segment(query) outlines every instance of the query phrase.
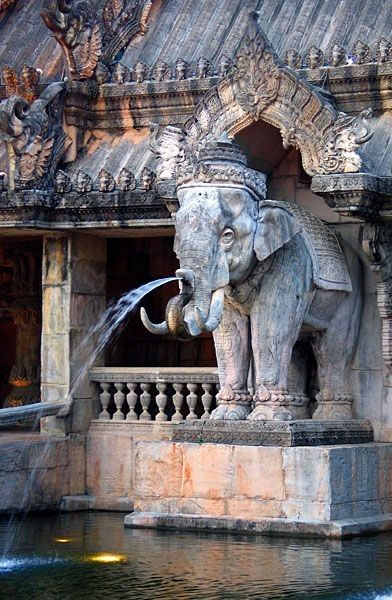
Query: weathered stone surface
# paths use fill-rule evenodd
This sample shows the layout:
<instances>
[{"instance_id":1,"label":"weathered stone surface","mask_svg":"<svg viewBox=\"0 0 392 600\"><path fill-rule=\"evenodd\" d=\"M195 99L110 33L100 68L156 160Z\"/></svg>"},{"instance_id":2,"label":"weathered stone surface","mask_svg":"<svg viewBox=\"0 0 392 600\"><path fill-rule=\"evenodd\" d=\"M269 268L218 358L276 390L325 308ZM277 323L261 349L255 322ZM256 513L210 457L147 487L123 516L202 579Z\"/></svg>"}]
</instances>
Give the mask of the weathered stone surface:
<instances>
[{"instance_id":1,"label":"weathered stone surface","mask_svg":"<svg viewBox=\"0 0 392 600\"><path fill-rule=\"evenodd\" d=\"M392 530L392 513L371 517L363 517L355 519L339 520L327 522L315 521L301 521L293 519L269 518L268 517L239 519L228 516L213 517L191 514L181 514L175 515L146 512L137 512L125 516L124 521L125 527L138 528L215 531L255 534L318 538L348 538L364 534Z\"/></svg>"},{"instance_id":2,"label":"weathered stone surface","mask_svg":"<svg viewBox=\"0 0 392 600\"><path fill-rule=\"evenodd\" d=\"M179 423L173 426L173 442L189 442L201 444L211 443L216 444L236 444L244 446L312 446L331 444L353 444L369 442L373 441L373 431L370 421L337 421L333 422L305 420L301 421L250 421L241 422L209 420Z\"/></svg>"},{"instance_id":3,"label":"weathered stone surface","mask_svg":"<svg viewBox=\"0 0 392 600\"><path fill-rule=\"evenodd\" d=\"M286 519L288 524L292 522L328 524L329 536L334 529L333 521L351 521L358 524L362 518L384 520L381 516L392 512L391 481L392 444L378 444L374 443L315 447L257 447L247 446L138 441L136 445L135 474L135 522L139 519L136 512L165 513L181 520L184 515L243 519L247 522L263 519ZM323 534L324 527L320 526L319 533Z\"/></svg>"},{"instance_id":4,"label":"weathered stone surface","mask_svg":"<svg viewBox=\"0 0 392 600\"><path fill-rule=\"evenodd\" d=\"M2 492L0 498L0 512L8 512L30 510L55 510L59 508L62 497L71 493L82 493L84 489L84 438L77 436L72 436L68 439L58 438L44 438L40 435L32 434L19 435L6 433L2 435L0 442L0 488Z\"/></svg>"},{"instance_id":5,"label":"weathered stone surface","mask_svg":"<svg viewBox=\"0 0 392 600\"><path fill-rule=\"evenodd\" d=\"M284 468L281 448L255 448L254 452L250 455L248 447L240 446L234 446L232 455L231 468L233 473L232 480L232 491L235 495L242 496L246 499L257 498L265 500L271 499L278 500L284 500ZM216 447L212 445L211 450Z\"/></svg>"}]
</instances>

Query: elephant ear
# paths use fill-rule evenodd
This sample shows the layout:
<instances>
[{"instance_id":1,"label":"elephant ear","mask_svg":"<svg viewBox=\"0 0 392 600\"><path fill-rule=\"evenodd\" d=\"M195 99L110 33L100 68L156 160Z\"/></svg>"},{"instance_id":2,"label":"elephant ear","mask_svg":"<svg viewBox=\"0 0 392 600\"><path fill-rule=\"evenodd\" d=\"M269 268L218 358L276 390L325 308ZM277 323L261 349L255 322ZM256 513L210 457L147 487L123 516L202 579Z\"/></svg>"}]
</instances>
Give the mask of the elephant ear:
<instances>
[{"instance_id":1,"label":"elephant ear","mask_svg":"<svg viewBox=\"0 0 392 600\"><path fill-rule=\"evenodd\" d=\"M261 207L259 213L254 242L254 249L258 259L263 260L270 256L277 250L287 243L297 234L301 231L301 226L295 218L283 209L279 208Z\"/></svg>"}]
</instances>

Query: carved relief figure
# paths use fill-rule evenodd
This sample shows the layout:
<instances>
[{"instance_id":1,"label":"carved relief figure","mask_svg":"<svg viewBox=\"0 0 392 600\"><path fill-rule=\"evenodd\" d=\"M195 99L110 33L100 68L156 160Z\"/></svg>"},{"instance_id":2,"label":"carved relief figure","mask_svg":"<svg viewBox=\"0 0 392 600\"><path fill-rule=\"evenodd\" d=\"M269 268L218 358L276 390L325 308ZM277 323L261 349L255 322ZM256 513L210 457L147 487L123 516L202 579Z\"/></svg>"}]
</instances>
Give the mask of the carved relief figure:
<instances>
[{"instance_id":1,"label":"carved relief figure","mask_svg":"<svg viewBox=\"0 0 392 600\"><path fill-rule=\"evenodd\" d=\"M334 233L312 214L290 203L265 200L265 176L246 167L246 159L240 150L228 142L221 141L202 150L196 169L183 169L177 178L180 208L176 215L175 251L179 259L180 294L168 302L165 321L158 325L151 324L143 308L141 312L143 323L153 333L171 333L181 339L188 339L205 331L213 333L221 387L218 406L212 415L212 419L253 420L306 418L308 398L288 388L288 371L294 345L300 336L311 344L318 364L319 390L315 419L343 419L352 417L348 372L356 344L362 304L362 280L359 260L349 248L342 249ZM250 394L248 384L250 372L255 395Z\"/></svg>"},{"instance_id":2,"label":"carved relief figure","mask_svg":"<svg viewBox=\"0 0 392 600\"><path fill-rule=\"evenodd\" d=\"M60 119L51 119L47 111L47 107L61 104L62 83L53 83L48 86L38 99L31 104L20 96L14 95L0 103L0 141L5 142L7 153L8 172L7 185L9 189L15 189L16 184L23 187L43 179L50 169L55 167L70 142L62 129Z\"/></svg>"},{"instance_id":3,"label":"carved relief figure","mask_svg":"<svg viewBox=\"0 0 392 600\"><path fill-rule=\"evenodd\" d=\"M324 55L322 51L318 48L314 46L312 46L309 51L305 58L305 64L311 68L311 69L315 69L320 67L323 66L324 60Z\"/></svg>"},{"instance_id":4,"label":"carved relief figure","mask_svg":"<svg viewBox=\"0 0 392 600\"><path fill-rule=\"evenodd\" d=\"M134 174L126 168L122 168L117 178L117 186L120 191L130 191L136 189L136 180Z\"/></svg>"},{"instance_id":5,"label":"carved relief figure","mask_svg":"<svg viewBox=\"0 0 392 600\"><path fill-rule=\"evenodd\" d=\"M189 68L189 64L185 61L183 59L179 58L176 62L175 67L175 78L178 80L183 80L187 78L188 76Z\"/></svg>"}]
</instances>

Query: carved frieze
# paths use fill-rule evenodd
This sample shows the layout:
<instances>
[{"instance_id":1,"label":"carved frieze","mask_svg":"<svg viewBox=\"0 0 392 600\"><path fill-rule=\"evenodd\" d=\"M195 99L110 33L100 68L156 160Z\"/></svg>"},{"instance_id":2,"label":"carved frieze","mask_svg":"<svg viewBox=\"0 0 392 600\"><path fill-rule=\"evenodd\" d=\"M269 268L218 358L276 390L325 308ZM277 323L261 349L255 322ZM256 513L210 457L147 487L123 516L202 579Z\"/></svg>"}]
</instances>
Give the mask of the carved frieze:
<instances>
[{"instance_id":1,"label":"carved frieze","mask_svg":"<svg viewBox=\"0 0 392 600\"><path fill-rule=\"evenodd\" d=\"M136 187L136 179L134 175L129 169L123 168L120 172L117 178L117 185L119 190L124 191L133 191Z\"/></svg>"},{"instance_id":2,"label":"carved frieze","mask_svg":"<svg viewBox=\"0 0 392 600\"><path fill-rule=\"evenodd\" d=\"M391 60L392 56L392 50L391 43L386 38L382 37L379 41L375 55L377 61L381 63L383 63Z\"/></svg>"},{"instance_id":3,"label":"carved frieze","mask_svg":"<svg viewBox=\"0 0 392 600\"><path fill-rule=\"evenodd\" d=\"M73 183L73 189L81 194L84 194L92 191L93 187L93 183L91 177L80 169L77 173Z\"/></svg>"},{"instance_id":4,"label":"carved frieze","mask_svg":"<svg viewBox=\"0 0 392 600\"><path fill-rule=\"evenodd\" d=\"M115 187L115 181L113 177L108 171L103 168L99 171L98 178L98 190L101 192L110 192L114 191Z\"/></svg>"},{"instance_id":5,"label":"carved frieze","mask_svg":"<svg viewBox=\"0 0 392 600\"><path fill-rule=\"evenodd\" d=\"M363 43L361 40L357 40L353 48L353 54L356 64L362 64L366 63L371 62L372 58L370 49L368 45Z\"/></svg>"},{"instance_id":6,"label":"carved frieze","mask_svg":"<svg viewBox=\"0 0 392 600\"><path fill-rule=\"evenodd\" d=\"M72 182L69 176L63 170L59 169L56 174L54 181L54 190L56 193L63 194L72 191Z\"/></svg>"},{"instance_id":7,"label":"carved frieze","mask_svg":"<svg viewBox=\"0 0 392 600\"><path fill-rule=\"evenodd\" d=\"M293 69L297 69L301 68L302 61L301 56L296 49L292 48L286 52L285 57L285 61L284 61L286 65Z\"/></svg>"},{"instance_id":8,"label":"carved frieze","mask_svg":"<svg viewBox=\"0 0 392 600\"><path fill-rule=\"evenodd\" d=\"M185 129L188 144L197 155L209 140L218 139L225 131L232 137L254 120L263 119L281 130L284 147L294 146L300 150L305 171L310 175L334 173L354 173L364 169L361 156L356 152L372 135L368 122L372 112L367 110L353 117L338 111L332 103L331 99L283 65L259 26L257 13L254 13L236 55L234 65L229 75L221 80L208 94L209 102L203 101L198 104L193 117L186 122ZM315 49L310 59L312 67L321 64L321 56Z\"/></svg>"},{"instance_id":9,"label":"carved frieze","mask_svg":"<svg viewBox=\"0 0 392 600\"><path fill-rule=\"evenodd\" d=\"M80 80L92 77L96 68L102 52L102 34L99 21L99 15L93 0L44 0L41 15L46 25L53 33L62 50L67 76L71 80Z\"/></svg>"},{"instance_id":10,"label":"carved frieze","mask_svg":"<svg viewBox=\"0 0 392 600\"><path fill-rule=\"evenodd\" d=\"M343 65L347 63L347 55L345 50L339 43L335 42L331 48L329 58L331 66L336 67Z\"/></svg>"},{"instance_id":11,"label":"carved frieze","mask_svg":"<svg viewBox=\"0 0 392 600\"><path fill-rule=\"evenodd\" d=\"M312 46L309 51L305 56L305 65L311 69L315 69L323 66L324 62L324 55L321 49L316 47L317 46Z\"/></svg>"}]
</instances>

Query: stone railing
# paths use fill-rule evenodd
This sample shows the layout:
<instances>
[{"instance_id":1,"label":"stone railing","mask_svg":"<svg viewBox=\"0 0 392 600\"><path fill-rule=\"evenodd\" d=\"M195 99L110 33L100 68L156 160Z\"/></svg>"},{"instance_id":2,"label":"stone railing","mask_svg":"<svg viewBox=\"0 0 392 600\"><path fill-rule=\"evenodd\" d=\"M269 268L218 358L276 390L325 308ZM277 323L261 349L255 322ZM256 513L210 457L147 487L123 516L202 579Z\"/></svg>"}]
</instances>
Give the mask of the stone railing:
<instances>
[{"instance_id":1,"label":"stone railing","mask_svg":"<svg viewBox=\"0 0 392 600\"><path fill-rule=\"evenodd\" d=\"M66 403L51 403L41 402L39 403L35 403L23 406L0 409L0 428L5 427L49 416L56 416L64 407Z\"/></svg>"},{"instance_id":2,"label":"stone railing","mask_svg":"<svg viewBox=\"0 0 392 600\"><path fill-rule=\"evenodd\" d=\"M215 408L218 389L219 388L217 368L110 368L104 367L91 369L89 379L97 384L101 410L98 420L125 421L165 421L178 422L186 420L209 419L211 411Z\"/></svg>"}]
</instances>

